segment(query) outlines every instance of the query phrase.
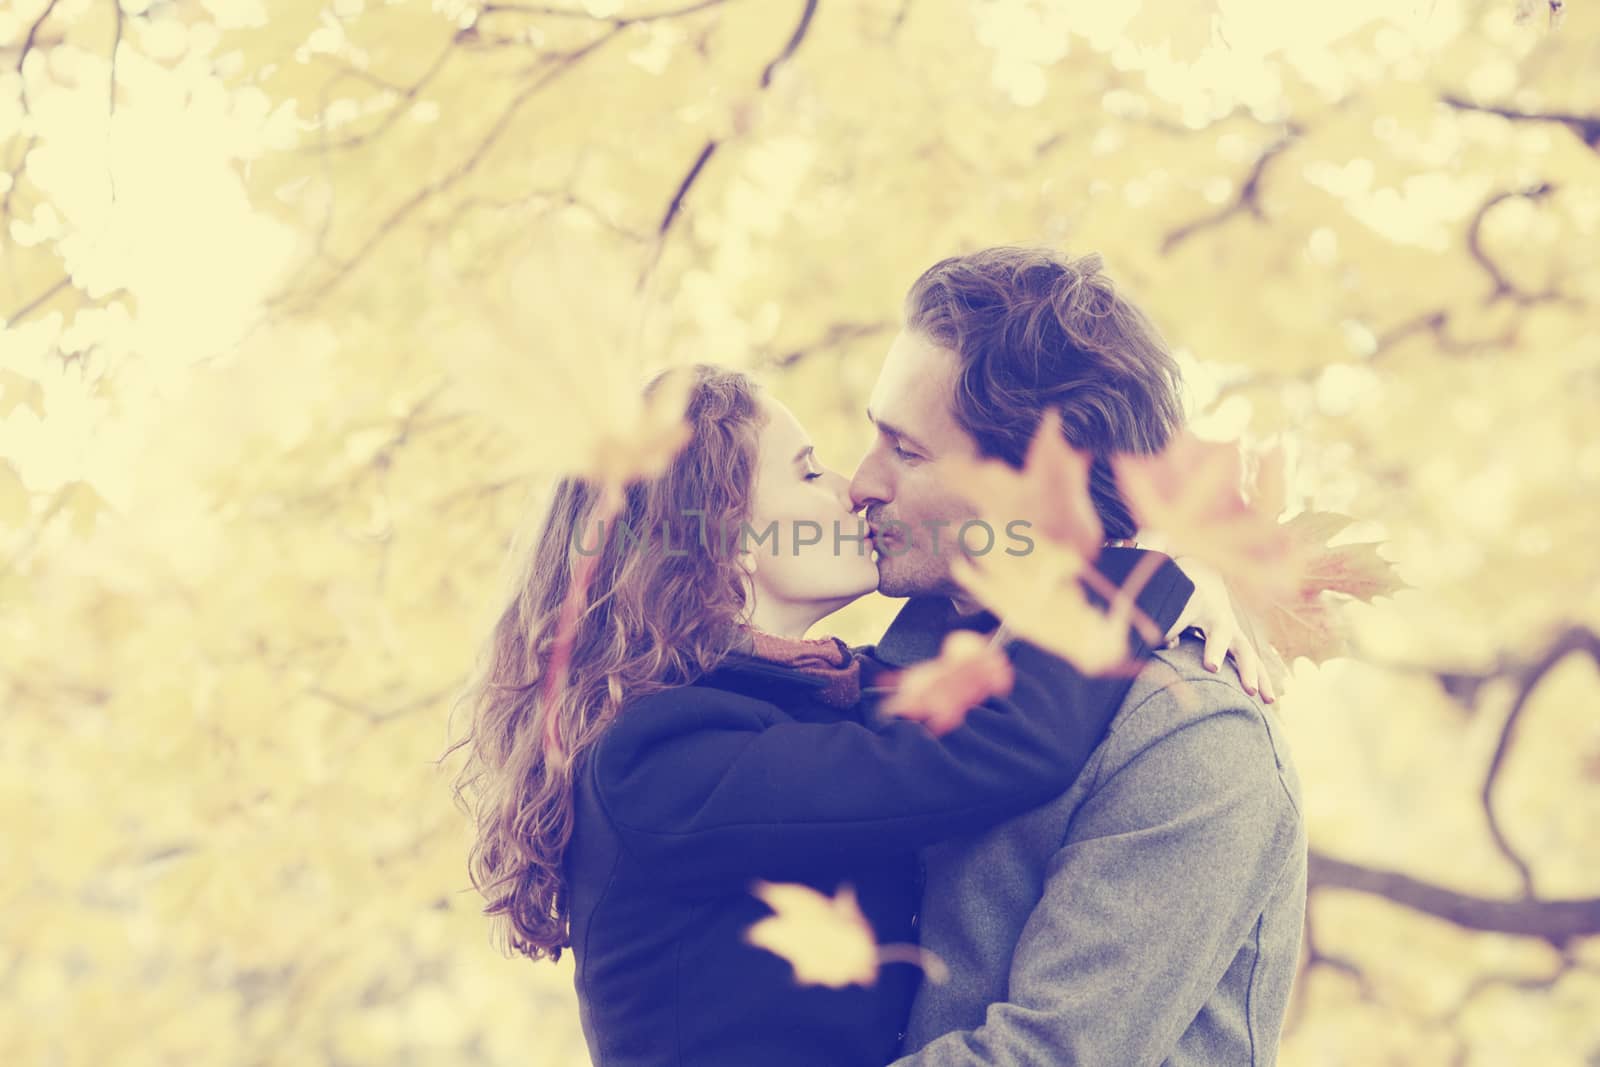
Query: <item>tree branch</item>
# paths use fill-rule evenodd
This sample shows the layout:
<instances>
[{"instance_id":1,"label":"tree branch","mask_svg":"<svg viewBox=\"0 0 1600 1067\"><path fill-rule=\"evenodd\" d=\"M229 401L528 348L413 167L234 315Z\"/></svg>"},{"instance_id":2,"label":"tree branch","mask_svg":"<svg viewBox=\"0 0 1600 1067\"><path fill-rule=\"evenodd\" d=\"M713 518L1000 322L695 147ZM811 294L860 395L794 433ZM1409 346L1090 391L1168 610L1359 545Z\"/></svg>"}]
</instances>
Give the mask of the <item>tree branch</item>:
<instances>
[{"instance_id":1,"label":"tree branch","mask_svg":"<svg viewBox=\"0 0 1600 1067\"><path fill-rule=\"evenodd\" d=\"M468 42L467 31L459 31L447 46L414 83L404 86L396 85L342 61L331 59L327 60L340 67L340 73L323 85L319 97L318 115L325 124L329 98L334 87L347 77L362 80L379 88L398 94L399 99L375 126L359 134L355 134L338 141L323 142L308 150L321 153L358 147L382 134L395 123L404 112L403 104L416 98L417 94L435 78L456 48Z\"/></svg>"},{"instance_id":2,"label":"tree branch","mask_svg":"<svg viewBox=\"0 0 1600 1067\"><path fill-rule=\"evenodd\" d=\"M657 231L659 237L664 240L681 209L688 192L703 170L706 164L715 153L720 144L716 139L710 139L702 148L687 172L681 180L664 214Z\"/></svg>"},{"instance_id":3,"label":"tree branch","mask_svg":"<svg viewBox=\"0 0 1600 1067\"><path fill-rule=\"evenodd\" d=\"M618 29L632 24L681 17L722 5L727 0L701 0L687 6L655 12L625 16L595 16L583 10L542 5L511 3L487 3L479 9L479 17L496 13L516 13L549 17L572 18L598 22L608 22Z\"/></svg>"},{"instance_id":4,"label":"tree branch","mask_svg":"<svg viewBox=\"0 0 1600 1067\"><path fill-rule=\"evenodd\" d=\"M70 277L64 274L58 281L0 321L7 326L14 325L48 301L53 296L70 285Z\"/></svg>"},{"instance_id":5,"label":"tree branch","mask_svg":"<svg viewBox=\"0 0 1600 1067\"><path fill-rule=\"evenodd\" d=\"M1219 225L1235 215L1246 212L1259 221L1265 218L1260 202L1260 187L1268 166L1297 140L1304 130L1297 124L1289 123L1279 140L1268 146L1257 159L1242 185L1234 202L1213 214L1183 225L1169 232L1162 242L1161 249L1163 255L1169 254L1179 245L1202 230Z\"/></svg>"},{"instance_id":6,"label":"tree branch","mask_svg":"<svg viewBox=\"0 0 1600 1067\"><path fill-rule=\"evenodd\" d=\"M1490 257L1483 245L1481 230L1488 213L1499 204L1507 200L1522 197L1536 201L1548 196L1556 187L1547 181L1519 190L1499 193L1489 198L1478 210L1469 224L1467 234L1467 246L1470 254L1489 276L1494 288L1483 303L1491 304L1503 297L1508 297L1523 305L1562 299L1553 288L1541 293L1529 293L1516 286Z\"/></svg>"},{"instance_id":7,"label":"tree branch","mask_svg":"<svg viewBox=\"0 0 1600 1067\"><path fill-rule=\"evenodd\" d=\"M1479 338L1458 338L1451 335L1449 328L1451 313L1448 308L1439 308L1429 312L1421 313L1390 328L1376 338L1375 345L1369 359L1375 359L1408 337L1420 333L1431 334L1435 347L1442 352L1470 354L1492 347L1513 345L1516 338L1515 325L1510 326L1498 336Z\"/></svg>"},{"instance_id":8,"label":"tree branch","mask_svg":"<svg viewBox=\"0 0 1600 1067\"><path fill-rule=\"evenodd\" d=\"M1520 718L1533 693L1558 663L1571 653L1578 652L1586 653L1600 667L1600 637L1585 627L1575 626L1563 632L1537 661L1520 672L1517 694L1503 725L1482 786L1481 801L1492 837L1498 849L1517 870L1522 883L1525 898L1533 899L1535 894L1531 869L1509 842L1498 820L1492 800L1494 787L1510 749Z\"/></svg>"},{"instance_id":9,"label":"tree branch","mask_svg":"<svg viewBox=\"0 0 1600 1067\"><path fill-rule=\"evenodd\" d=\"M837 322L831 324L821 338L809 344L778 354L769 356L766 362L769 366L777 368L789 368L816 352L835 348L854 340L886 332L892 325L887 322L859 323L855 322Z\"/></svg>"},{"instance_id":10,"label":"tree branch","mask_svg":"<svg viewBox=\"0 0 1600 1067\"><path fill-rule=\"evenodd\" d=\"M640 292L644 291L664 251L673 225L681 213L690 191L704 171L706 165L719 148L721 143L714 136L706 142L679 183L659 224L656 245L649 262L641 273L636 287ZM776 70L793 56L807 34L817 8L817 0L806 0L802 13L794 31L779 53L767 63L760 78L759 89L763 91L769 88Z\"/></svg>"},{"instance_id":11,"label":"tree branch","mask_svg":"<svg viewBox=\"0 0 1600 1067\"><path fill-rule=\"evenodd\" d=\"M386 238L393 233L406 218L433 197L455 185L470 175L510 126L517 113L541 90L557 79L574 65L617 36L622 31L614 28L579 48L559 55L554 66L517 93L500 113L484 136L457 168L421 188L389 214L350 257L336 264L332 274L301 290L302 302L324 297L338 285ZM289 293L281 293L267 302L270 309L288 303Z\"/></svg>"},{"instance_id":12,"label":"tree branch","mask_svg":"<svg viewBox=\"0 0 1600 1067\"><path fill-rule=\"evenodd\" d=\"M818 0L806 0L800 19L793 33L781 52L768 63L763 72L760 82L761 89L768 88L777 69L794 55L807 33L817 8Z\"/></svg>"},{"instance_id":13,"label":"tree branch","mask_svg":"<svg viewBox=\"0 0 1600 1067\"><path fill-rule=\"evenodd\" d=\"M1478 104L1454 94L1446 94L1441 97L1442 102L1456 109L1497 115L1512 121L1557 123L1564 126L1573 132L1591 149L1600 151L1600 116L1587 116L1570 113L1548 112L1530 112L1506 107Z\"/></svg>"},{"instance_id":14,"label":"tree branch","mask_svg":"<svg viewBox=\"0 0 1600 1067\"><path fill-rule=\"evenodd\" d=\"M1403 873L1340 860L1314 850L1309 855L1308 890L1342 889L1380 896L1403 907L1437 917L1467 929L1539 938L1558 946L1570 939L1600 933L1600 898L1551 900L1539 899L1501 900L1466 894L1411 877Z\"/></svg>"}]
</instances>

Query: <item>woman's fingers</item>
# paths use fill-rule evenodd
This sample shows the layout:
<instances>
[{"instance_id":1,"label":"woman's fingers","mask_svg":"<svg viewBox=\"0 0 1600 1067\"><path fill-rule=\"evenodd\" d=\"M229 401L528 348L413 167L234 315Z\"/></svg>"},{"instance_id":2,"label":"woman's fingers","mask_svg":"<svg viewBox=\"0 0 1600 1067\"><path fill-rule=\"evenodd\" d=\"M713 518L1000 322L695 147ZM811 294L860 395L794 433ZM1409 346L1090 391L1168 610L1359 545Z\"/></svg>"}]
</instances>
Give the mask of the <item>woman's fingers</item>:
<instances>
[{"instance_id":1,"label":"woman's fingers","mask_svg":"<svg viewBox=\"0 0 1600 1067\"><path fill-rule=\"evenodd\" d=\"M1203 663L1206 670L1216 673L1222 660L1226 655L1231 635L1225 627L1218 627L1206 635L1203 656Z\"/></svg>"},{"instance_id":2,"label":"woman's fingers","mask_svg":"<svg viewBox=\"0 0 1600 1067\"><path fill-rule=\"evenodd\" d=\"M1259 657L1248 641L1241 641L1238 647L1233 650L1235 658L1236 667L1245 691L1252 695L1256 695L1259 687L1260 667Z\"/></svg>"}]
</instances>

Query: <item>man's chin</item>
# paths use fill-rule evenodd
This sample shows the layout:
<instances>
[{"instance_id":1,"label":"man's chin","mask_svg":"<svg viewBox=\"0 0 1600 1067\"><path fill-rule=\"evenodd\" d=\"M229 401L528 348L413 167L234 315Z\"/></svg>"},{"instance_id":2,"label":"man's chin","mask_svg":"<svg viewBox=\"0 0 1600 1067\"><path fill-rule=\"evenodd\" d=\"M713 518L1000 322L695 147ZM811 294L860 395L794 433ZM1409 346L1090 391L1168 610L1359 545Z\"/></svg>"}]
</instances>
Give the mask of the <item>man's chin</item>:
<instances>
[{"instance_id":1,"label":"man's chin","mask_svg":"<svg viewBox=\"0 0 1600 1067\"><path fill-rule=\"evenodd\" d=\"M901 561L880 558L878 562L879 580L877 588L880 595L897 598L907 598L937 594L946 588L948 583L942 579L936 580L914 567L903 566Z\"/></svg>"}]
</instances>

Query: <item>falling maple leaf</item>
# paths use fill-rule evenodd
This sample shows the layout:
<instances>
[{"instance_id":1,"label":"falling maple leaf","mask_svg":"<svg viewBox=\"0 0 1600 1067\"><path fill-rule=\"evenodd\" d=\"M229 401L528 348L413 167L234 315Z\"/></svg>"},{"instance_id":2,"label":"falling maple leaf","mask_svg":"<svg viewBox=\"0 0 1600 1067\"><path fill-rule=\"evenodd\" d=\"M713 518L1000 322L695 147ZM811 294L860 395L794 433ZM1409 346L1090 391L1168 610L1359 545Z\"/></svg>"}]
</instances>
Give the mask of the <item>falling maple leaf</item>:
<instances>
[{"instance_id":1,"label":"falling maple leaf","mask_svg":"<svg viewBox=\"0 0 1600 1067\"><path fill-rule=\"evenodd\" d=\"M1135 622L1137 596L1164 558L1152 552L1143 556L1122 586L1113 588L1106 610L1093 604L1081 580L1093 570L1085 558L1066 545L1044 540L1036 542L1034 551L1020 556L992 556L970 559L957 557L951 561L951 577L1005 622L1006 629L1070 662L1085 674L1100 676L1129 671L1129 629Z\"/></svg>"},{"instance_id":2,"label":"falling maple leaf","mask_svg":"<svg viewBox=\"0 0 1600 1067\"><path fill-rule=\"evenodd\" d=\"M797 983L841 988L853 984L870 985L875 982L878 968L878 952L874 933L860 909L853 886L843 885L835 896L829 896L804 885L758 881L751 891L776 913L753 924L745 933L746 942L778 955L792 965Z\"/></svg>"},{"instance_id":3,"label":"falling maple leaf","mask_svg":"<svg viewBox=\"0 0 1600 1067\"><path fill-rule=\"evenodd\" d=\"M883 713L920 721L934 734L942 735L961 725L968 711L992 695L1009 693L1014 683L1014 673L1008 656L987 638L973 631L957 629L944 636L938 656L905 669L893 678L894 692L879 708Z\"/></svg>"},{"instance_id":4,"label":"falling maple leaf","mask_svg":"<svg viewBox=\"0 0 1600 1067\"><path fill-rule=\"evenodd\" d=\"M1203 560L1222 574L1232 590L1251 602L1262 603L1292 596L1299 587L1298 576L1305 563L1295 539L1276 519L1275 502L1247 503L1242 490L1242 457L1237 442L1215 443L1186 434L1155 456L1125 454L1112 458L1117 483L1141 527L1152 532L1173 556L1191 555ZM1266 491L1282 493L1269 482Z\"/></svg>"},{"instance_id":5,"label":"falling maple leaf","mask_svg":"<svg viewBox=\"0 0 1600 1067\"><path fill-rule=\"evenodd\" d=\"M614 402L607 417L598 420L576 464L577 472L597 481L601 492L593 512L580 528L593 524L602 532L621 510L624 490L629 483L662 474L692 436L692 428L686 417L695 377L687 368L675 368L658 377L644 394L628 394L629 399ZM554 705L554 696L565 686L578 623L601 553L585 554L577 563L572 583L560 609L541 696L547 707ZM544 746L546 759L557 766L565 757L556 732L557 720L552 715L545 721Z\"/></svg>"},{"instance_id":6,"label":"falling maple leaf","mask_svg":"<svg viewBox=\"0 0 1600 1067\"><path fill-rule=\"evenodd\" d=\"M1277 520L1287 508L1289 482L1286 456L1281 442L1263 450L1258 454L1254 475L1247 487L1247 500L1263 516Z\"/></svg>"},{"instance_id":7,"label":"falling maple leaf","mask_svg":"<svg viewBox=\"0 0 1600 1067\"><path fill-rule=\"evenodd\" d=\"M758 920L745 931L745 941L789 961L798 984L842 988L852 984L873 985L881 963L909 962L922 967L930 980L936 983L948 980L948 968L938 956L916 944L894 943L880 946L858 903L854 888L844 883L833 897L801 884L757 881L751 891L774 911L774 915Z\"/></svg>"},{"instance_id":8,"label":"falling maple leaf","mask_svg":"<svg viewBox=\"0 0 1600 1067\"><path fill-rule=\"evenodd\" d=\"M1063 434L1059 412L1049 408L1038 425L1020 471L999 460L951 460L946 477L952 487L990 517L991 526L1003 527L1017 519L1030 521L1033 530L1046 539L1070 546L1080 554L1092 560L1103 546L1104 528L1089 491L1091 456L1069 446Z\"/></svg>"},{"instance_id":9,"label":"falling maple leaf","mask_svg":"<svg viewBox=\"0 0 1600 1067\"><path fill-rule=\"evenodd\" d=\"M1137 591L1154 571L1150 563L1128 597L1090 565L1104 547L1104 528L1090 491L1091 456L1070 446L1064 436L1059 412L1052 408L1040 419L1020 470L997 460L952 462L948 481L996 526L1027 519L1035 536L1033 549L1022 555L959 556L952 561L952 577L1010 625L1013 630L1093 674L1115 673L1127 665L1127 629L1131 622L1154 644L1160 629L1136 606ZM1095 607L1085 595L1084 583L1115 607L1110 614Z\"/></svg>"},{"instance_id":10,"label":"falling maple leaf","mask_svg":"<svg viewBox=\"0 0 1600 1067\"><path fill-rule=\"evenodd\" d=\"M662 474L693 435L685 415L695 378L684 368L676 368L663 375L646 397L629 391L615 396L597 412L588 440L582 446L575 464L577 471L606 486L625 487L628 483Z\"/></svg>"},{"instance_id":11,"label":"falling maple leaf","mask_svg":"<svg viewBox=\"0 0 1600 1067\"><path fill-rule=\"evenodd\" d=\"M1391 595L1405 586L1389 561L1378 555L1376 543L1366 542L1330 546L1327 542L1354 522L1349 516L1333 512L1307 511L1281 525L1296 544L1296 555L1303 561L1298 568L1296 587L1286 595L1271 597L1254 605L1262 616L1266 639L1287 664L1302 655L1319 664L1348 650L1348 639L1339 611L1338 595L1369 602L1376 596Z\"/></svg>"}]
</instances>

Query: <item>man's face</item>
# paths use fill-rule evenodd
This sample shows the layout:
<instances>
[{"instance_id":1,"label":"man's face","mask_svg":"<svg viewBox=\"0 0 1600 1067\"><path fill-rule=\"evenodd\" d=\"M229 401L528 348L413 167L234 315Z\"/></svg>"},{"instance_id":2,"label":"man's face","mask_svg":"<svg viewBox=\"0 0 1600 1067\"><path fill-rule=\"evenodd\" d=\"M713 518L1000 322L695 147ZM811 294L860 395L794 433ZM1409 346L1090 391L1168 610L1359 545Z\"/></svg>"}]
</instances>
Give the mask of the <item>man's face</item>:
<instances>
[{"instance_id":1,"label":"man's face","mask_svg":"<svg viewBox=\"0 0 1600 1067\"><path fill-rule=\"evenodd\" d=\"M967 501L950 490L943 475L956 459L977 459L976 444L955 420L951 405L958 373L958 356L921 335L903 330L892 343L870 396L867 414L878 430L876 440L855 471L850 486L852 504L864 510L878 553L879 591L887 596L959 595L949 576L949 562L958 551L957 535L963 522L977 514ZM969 535L981 552L983 535Z\"/></svg>"}]
</instances>

